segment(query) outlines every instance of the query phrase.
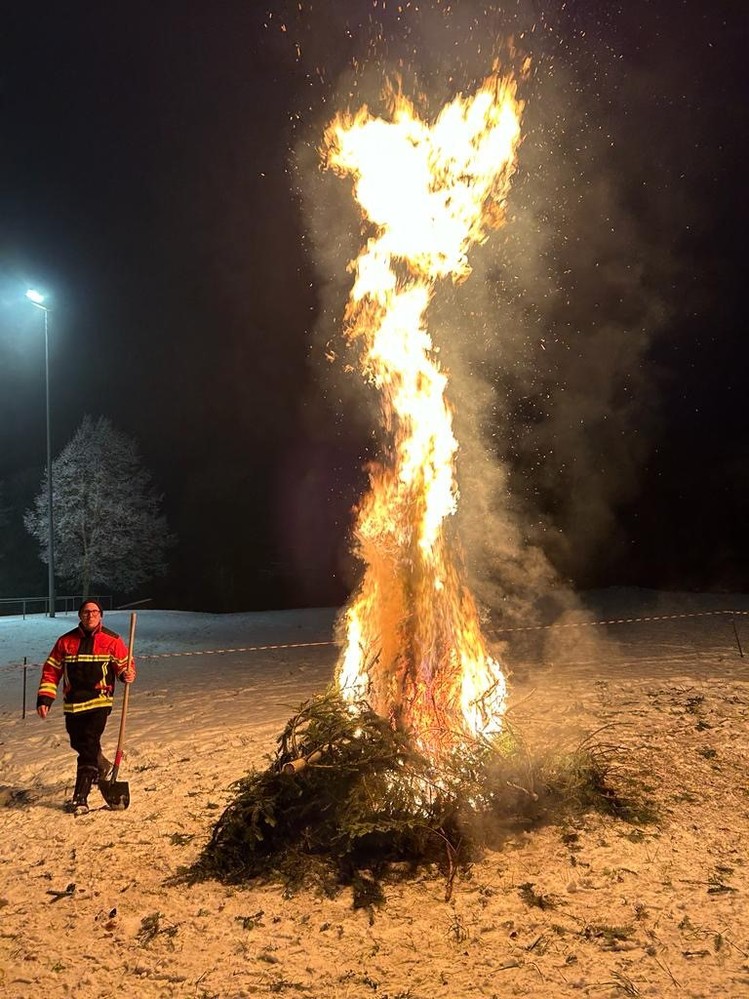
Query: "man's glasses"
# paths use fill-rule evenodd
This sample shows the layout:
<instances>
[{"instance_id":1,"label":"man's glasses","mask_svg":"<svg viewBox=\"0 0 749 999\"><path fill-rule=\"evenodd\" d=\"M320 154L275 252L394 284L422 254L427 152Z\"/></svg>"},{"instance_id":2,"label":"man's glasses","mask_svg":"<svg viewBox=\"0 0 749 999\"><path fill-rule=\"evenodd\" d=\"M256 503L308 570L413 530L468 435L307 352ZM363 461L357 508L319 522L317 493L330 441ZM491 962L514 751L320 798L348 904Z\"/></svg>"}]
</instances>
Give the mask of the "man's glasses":
<instances>
[{"instance_id":1,"label":"man's glasses","mask_svg":"<svg viewBox=\"0 0 749 999\"><path fill-rule=\"evenodd\" d=\"M98 616L101 612L98 610L81 610L81 616Z\"/></svg>"}]
</instances>

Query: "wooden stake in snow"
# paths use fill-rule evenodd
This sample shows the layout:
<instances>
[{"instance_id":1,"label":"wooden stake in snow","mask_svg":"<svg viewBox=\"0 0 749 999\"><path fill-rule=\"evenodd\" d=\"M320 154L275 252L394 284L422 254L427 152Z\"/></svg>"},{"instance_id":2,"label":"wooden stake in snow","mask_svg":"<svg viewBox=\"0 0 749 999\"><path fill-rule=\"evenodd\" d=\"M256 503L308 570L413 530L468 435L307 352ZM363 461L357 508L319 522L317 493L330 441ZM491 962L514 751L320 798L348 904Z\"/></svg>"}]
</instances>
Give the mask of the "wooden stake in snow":
<instances>
[{"instance_id":1,"label":"wooden stake in snow","mask_svg":"<svg viewBox=\"0 0 749 999\"><path fill-rule=\"evenodd\" d=\"M744 655L739 635L736 626L735 619L732 619L732 625L734 632L738 648L739 653L741 658L744 658Z\"/></svg>"}]
</instances>

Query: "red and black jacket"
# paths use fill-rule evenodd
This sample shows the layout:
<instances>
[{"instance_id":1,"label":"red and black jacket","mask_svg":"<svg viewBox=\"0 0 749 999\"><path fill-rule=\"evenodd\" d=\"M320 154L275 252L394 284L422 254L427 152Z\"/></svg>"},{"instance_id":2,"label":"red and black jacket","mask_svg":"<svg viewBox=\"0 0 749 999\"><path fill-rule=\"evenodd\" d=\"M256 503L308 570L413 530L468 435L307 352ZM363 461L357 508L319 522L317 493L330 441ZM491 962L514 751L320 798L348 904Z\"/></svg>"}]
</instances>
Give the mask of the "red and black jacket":
<instances>
[{"instance_id":1,"label":"red and black jacket","mask_svg":"<svg viewBox=\"0 0 749 999\"><path fill-rule=\"evenodd\" d=\"M37 698L37 706L44 705L51 706L56 696L59 683L63 679L63 693L64 713L79 712L99 708L112 709L115 677L121 678L128 665L128 650L120 636L101 625L91 632L87 632L80 626L65 634L58 639L43 667Z\"/></svg>"}]
</instances>

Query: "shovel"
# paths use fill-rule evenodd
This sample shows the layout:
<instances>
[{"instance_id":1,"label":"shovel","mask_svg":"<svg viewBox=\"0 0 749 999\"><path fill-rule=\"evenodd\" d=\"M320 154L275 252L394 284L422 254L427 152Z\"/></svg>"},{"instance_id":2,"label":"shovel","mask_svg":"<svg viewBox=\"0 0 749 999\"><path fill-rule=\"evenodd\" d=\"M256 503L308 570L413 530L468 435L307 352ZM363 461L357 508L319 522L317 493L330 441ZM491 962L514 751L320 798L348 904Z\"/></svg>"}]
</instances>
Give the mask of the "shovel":
<instances>
[{"instance_id":1,"label":"shovel","mask_svg":"<svg viewBox=\"0 0 749 999\"><path fill-rule=\"evenodd\" d=\"M123 755L123 747L130 688L130 683L125 683L117 746L111 779L107 781L99 783L100 790L110 810L124 810L128 808L130 800L129 782L117 780L119 769ZM128 663L132 658L137 614L132 611L130 619L130 628L128 650Z\"/></svg>"}]
</instances>

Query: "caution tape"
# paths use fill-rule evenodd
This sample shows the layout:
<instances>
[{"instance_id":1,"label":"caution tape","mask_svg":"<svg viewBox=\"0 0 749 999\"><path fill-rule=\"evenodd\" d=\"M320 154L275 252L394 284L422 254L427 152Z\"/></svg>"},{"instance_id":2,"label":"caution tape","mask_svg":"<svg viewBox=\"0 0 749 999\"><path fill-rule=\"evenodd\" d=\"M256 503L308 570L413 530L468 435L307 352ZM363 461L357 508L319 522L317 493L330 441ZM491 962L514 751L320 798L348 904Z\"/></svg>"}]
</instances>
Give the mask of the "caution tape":
<instances>
[{"instance_id":1,"label":"caution tape","mask_svg":"<svg viewBox=\"0 0 749 999\"><path fill-rule=\"evenodd\" d=\"M138 661L146 660L196 656L241 653L317 647L330 646L337 644L331 641L319 642L268 645L234 648L206 650L184 651L165 653L140 654L136 657Z\"/></svg>"},{"instance_id":2,"label":"caution tape","mask_svg":"<svg viewBox=\"0 0 749 999\"><path fill-rule=\"evenodd\" d=\"M165 659L183 657L190 657L225 654L247 653L277 650L310 648L336 645L333 641L318 642L277 644L204 650L179 651L164 653L136 653L136 661ZM25 668L22 664L8 664L0 667L0 671ZM26 663L26 669L39 669L41 664Z\"/></svg>"},{"instance_id":3,"label":"caution tape","mask_svg":"<svg viewBox=\"0 0 749 999\"><path fill-rule=\"evenodd\" d=\"M489 630L488 634L504 634L508 633L555 629L580 628L675 620L725 615L736 616L749 616L749 610L715 610L698 612L610 619L592 621L561 623L555 623L540 625L522 626Z\"/></svg>"},{"instance_id":4,"label":"caution tape","mask_svg":"<svg viewBox=\"0 0 749 999\"><path fill-rule=\"evenodd\" d=\"M737 610L723 609L719 610L674 614L605 619L601 620L543 624L495 629L488 629L484 632L489 635L501 635L514 633L558 629L584 628L641 623L659 622L721 616L749 616L749 610ZM332 641L274 644L204 650L180 651L161 653L143 653L136 656L138 661L231 654L323 647L329 647L338 644ZM23 668L22 664L10 664L0 667L0 671ZM39 664L27 664L27 668L39 668Z\"/></svg>"}]
</instances>

